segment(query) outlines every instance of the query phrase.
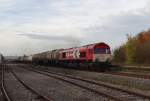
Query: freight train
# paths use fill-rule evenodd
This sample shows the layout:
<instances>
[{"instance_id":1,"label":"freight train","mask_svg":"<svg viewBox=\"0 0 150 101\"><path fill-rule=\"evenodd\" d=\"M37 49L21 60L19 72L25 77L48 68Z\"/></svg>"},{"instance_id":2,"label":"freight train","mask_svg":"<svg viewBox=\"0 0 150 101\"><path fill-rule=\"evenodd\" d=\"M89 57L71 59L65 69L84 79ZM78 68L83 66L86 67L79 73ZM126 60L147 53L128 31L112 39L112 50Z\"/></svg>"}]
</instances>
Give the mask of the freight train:
<instances>
[{"instance_id":1,"label":"freight train","mask_svg":"<svg viewBox=\"0 0 150 101\"><path fill-rule=\"evenodd\" d=\"M28 56L23 56L21 60L25 62L27 62L39 64L43 64L58 65L64 66L73 65L77 67L81 67L81 65L85 67L91 68L96 67L102 67L102 65L107 65L111 64L111 61L112 59L110 46L105 43L101 42L102 43L97 43L83 46L79 47L70 48L66 49L58 49L50 51L40 53Z\"/></svg>"}]
</instances>

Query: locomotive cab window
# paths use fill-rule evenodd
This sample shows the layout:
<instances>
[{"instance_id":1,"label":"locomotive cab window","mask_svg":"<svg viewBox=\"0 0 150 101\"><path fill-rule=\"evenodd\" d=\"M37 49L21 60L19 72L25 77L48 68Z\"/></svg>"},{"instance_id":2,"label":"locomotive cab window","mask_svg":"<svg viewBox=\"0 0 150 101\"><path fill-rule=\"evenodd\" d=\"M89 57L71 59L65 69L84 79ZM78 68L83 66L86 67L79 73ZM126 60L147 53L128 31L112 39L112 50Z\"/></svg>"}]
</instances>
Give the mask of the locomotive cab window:
<instances>
[{"instance_id":1,"label":"locomotive cab window","mask_svg":"<svg viewBox=\"0 0 150 101\"><path fill-rule=\"evenodd\" d=\"M110 54L110 49L108 48L95 48L94 51L95 54Z\"/></svg>"}]
</instances>

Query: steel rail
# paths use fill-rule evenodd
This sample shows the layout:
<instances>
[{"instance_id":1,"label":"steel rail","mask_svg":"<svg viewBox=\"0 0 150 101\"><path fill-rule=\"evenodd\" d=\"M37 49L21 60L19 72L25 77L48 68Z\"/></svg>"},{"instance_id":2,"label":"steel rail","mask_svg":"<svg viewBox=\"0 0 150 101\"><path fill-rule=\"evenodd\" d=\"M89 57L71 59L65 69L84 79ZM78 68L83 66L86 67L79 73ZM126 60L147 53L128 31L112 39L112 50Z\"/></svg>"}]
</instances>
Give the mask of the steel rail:
<instances>
[{"instance_id":1,"label":"steel rail","mask_svg":"<svg viewBox=\"0 0 150 101\"><path fill-rule=\"evenodd\" d=\"M83 81L89 83L94 84L100 86L102 86L114 89L124 92L138 96L142 96L141 97L150 99L150 96L149 95L145 95L141 93L139 93L132 91L126 90L121 88L108 85L107 85L103 83L103 84L99 82L93 81L95 80L84 79L80 77L74 77L70 75L65 75L61 73L57 73L49 71L48 72L47 70L43 72L47 72L53 74L62 76L74 79Z\"/></svg>"},{"instance_id":2,"label":"steel rail","mask_svg":"<svg viewBox=\"0 0 150 101\"><path fill-rule=\"evenodd\" d=\"M145 98L150 99L150 95L145 94L130 90L129 90L122 88L113 86L103 83L97 82L93 80L88 79L84 79L80 77L75 77L71 75L65 75L61 73L52 72L47 70L42 70L42 71L57 75L58 75L70 78L83 81L89 83L94 84L100 86L102 86L114 89L124 92L126 92L126 93L134 95ZM23 68L27 69L28 68L22 67Z\"/></svg>"},{"instance_id":3,"label":"steel rail","mask_svg":"<svg viewBox=\"0 0 150 101\"><path fill-rule=\"evenodd\" d=\"M1 73L2 77L1 80L2 92L4 96L2 97L6 98L4 99L8 101L12 101L12 100L8 93L6 89L4 77L4 70L5 64L3 64L2 66L1 64L2 70L2 75Z\"/></svg>"},{"instance_id":4,"label":"steel rail","mask_svg":"<svg viewBox=\"0 0 150 101\"><path fill-rule=\"evenodd\" d=\"M143 79L148 80L150 79L150 75L138 74L130 72L119 72L121 73L117 72L119 73L115 72L117 73L107 73L105 74L117 75L124 76L128 77L139 78Z\"/></svg>"},{"instance_id":5,"label":"steel rail","mask_svg":"<svg viewBox=\"0 0 150 101\"><path fill-rule=\"evenodd\" d=\"M123 99L118 97L115 97L105 92L101 92L93 89L70 81L60 77L58 77L58 76L60 76L60 75L54 73L54 74L52 73L51 74L46 74L51 72L48 72L46 73L46 72L42 72L43 71L35 70L35 69L30 69L29 68L28 69L23 67L21 67L25 69L30 71L36 72L71 84L95 93L105 97L104 96L110 98L111 100L115 100L115 101L127 101ZM77 79L77 80L80 80L85 82L87 82L86 80ZM91 83L92 81L88 81L88 83ZM75 79L75 78L72 78L72 79ZM52 76L51 74L53 74ZM56 75L58 75L57 77ZM55 77L54 74L55 74ZM62 75L61 75L62 76ZM66 77L67 77L67 76ZM69 77L69 76L68 76ZM95 83L96 84L96 83ZM102 86L102 85L101 86ZM107 86L106 86L107 87ZM110 87L109 88L110 88Z\"/></svg>"},{"instance_id":6,"label":"steel rail","mask_svg":"<svg viewBox=\"0 0 150 101\"><path fill-rule=\"evenodd\" d=\"M21 80L13 70L11 70L12 73L17 80L26 88L31 91L35 94L38 95L38 96L46 101L53 101L49 99L52 99L47 97L47 96L41 94L33 88L25 83L25 82Z\"/></svg>"}]
</instances>

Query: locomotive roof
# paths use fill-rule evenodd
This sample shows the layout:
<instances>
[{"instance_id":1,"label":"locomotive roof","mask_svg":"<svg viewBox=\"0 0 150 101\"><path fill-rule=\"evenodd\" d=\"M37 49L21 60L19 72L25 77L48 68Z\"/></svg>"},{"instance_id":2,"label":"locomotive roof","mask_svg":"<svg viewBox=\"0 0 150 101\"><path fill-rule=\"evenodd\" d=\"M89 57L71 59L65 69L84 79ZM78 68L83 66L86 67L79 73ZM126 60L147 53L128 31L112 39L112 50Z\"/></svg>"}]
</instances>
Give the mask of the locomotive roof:
<instances>
[{"instance_id":1,"label":"locomotive roof","mask_svg":"<svg viewBox=\"0 0 150 101\"><path fill-rule=\"evenodd\" d=\"M102 42L91 44L90 44L82 46L69 48L62 50L63 51L71 50L76 48L85 49L86 47L91 48L92 48L97 45L101 45L100 44L110 47L106 44L107 43Z\"/></svg>"},{"instance_id":2,"label":"locomotive roof","mask_svg":"<svg viewBox=\"0 0 150 101\"><path fill-rule=\"evenodd\" d=\"M102 42L97 43L91 44L90 44L77 47L68 48L64 49L56 49L49 51L42 52L35 54L32 55L40 55L48 52L60 50L64 51L69 50L76 48L80 48L91 47L91 48L95 46L96 45L102 44L108 46L109 47L106 43Z\"/></svg>"},{"instance_id":3,"label":"locomotive roof","mask_svg":"<svg viewBox=\"0 0 150 101\"><path fill-rule=\"evenodd\" d=\"M103 42L99 42L99 43L90 44L77 47L67 48L68 49L80 48L83 47L90 46L94 46L100 44L106 45L109 46L107 44ZM66 49L65 49L65 50L66 50Z\"/></svg>"}]
</instances>

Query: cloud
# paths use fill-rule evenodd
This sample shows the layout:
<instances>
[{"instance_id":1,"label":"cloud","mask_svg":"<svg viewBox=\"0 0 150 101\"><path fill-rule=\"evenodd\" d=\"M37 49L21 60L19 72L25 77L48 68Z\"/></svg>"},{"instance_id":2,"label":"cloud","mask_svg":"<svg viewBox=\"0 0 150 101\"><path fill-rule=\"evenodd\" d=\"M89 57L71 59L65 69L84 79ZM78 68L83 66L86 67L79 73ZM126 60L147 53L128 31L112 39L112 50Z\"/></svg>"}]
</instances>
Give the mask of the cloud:
<instances>
[{"instance_id":1,"label":"cloud","mask_svg":"<svg viewBox=\"0 0 150 101\"><path fill-rule=\"evenodd\" d=\"M74 36L66 36L68 35L62 36L55 36L51 34L51 36L47 34L48 35L42 35L42 33L38 34L32 34L34 33L26 34L28 33L24 34L26 33L22 34L17 34L20 36L25 36L31 39L42 40L46 40L50 42L57 43L55 42L63 43L61 42L65 43L64 42L70 45L70 47L77 46L81 45L80 44L80 40L82 40L78 37Z\"/></svg>"},{"instance_id":2,"label":"cloud","mask_svg":"<svg viewBox=\"0 0 150 101\"><path fill-rule=\"evenodd\" d=\"M107 18L107 22L102 24L103 25L98 24L100 23L100 21L96 22L99 23L88 27L83 28L84 32L89 33L88 36L90 40L93 40L97 35L97 39L96 37L95 41L103 41L108 43L113 48L115 48L122 44L126 42L127 36L125 35L130 34L133 36L140 32L149 28L150 24L150 19L149 21L150 15L150 9L143 7L145 8L137 9L136 11L130 12L129 11L123 12L125 11L119 12L120 13L114 15Z\"/></svg>"},{"instance_id":3,"label":"cloud","mask_svg":"<svg viewBox=\"0 0 150 101\"><path fill-rule=\"evenodd\" d=\"M44 51L50 49L55 49L63 47L70 47L89 44L96 42L99 42L103 41L109 44L113 48L118 46L126 41L126 34L129 33L136 35L136 33L149 28L150 19L149 21L150 13L149 0L142 0L137 2L137 0L60 0L17 0L0 0L0 51L6 54L17 54L32 53L40 51Z\"/></svg>"}]
</instances>

